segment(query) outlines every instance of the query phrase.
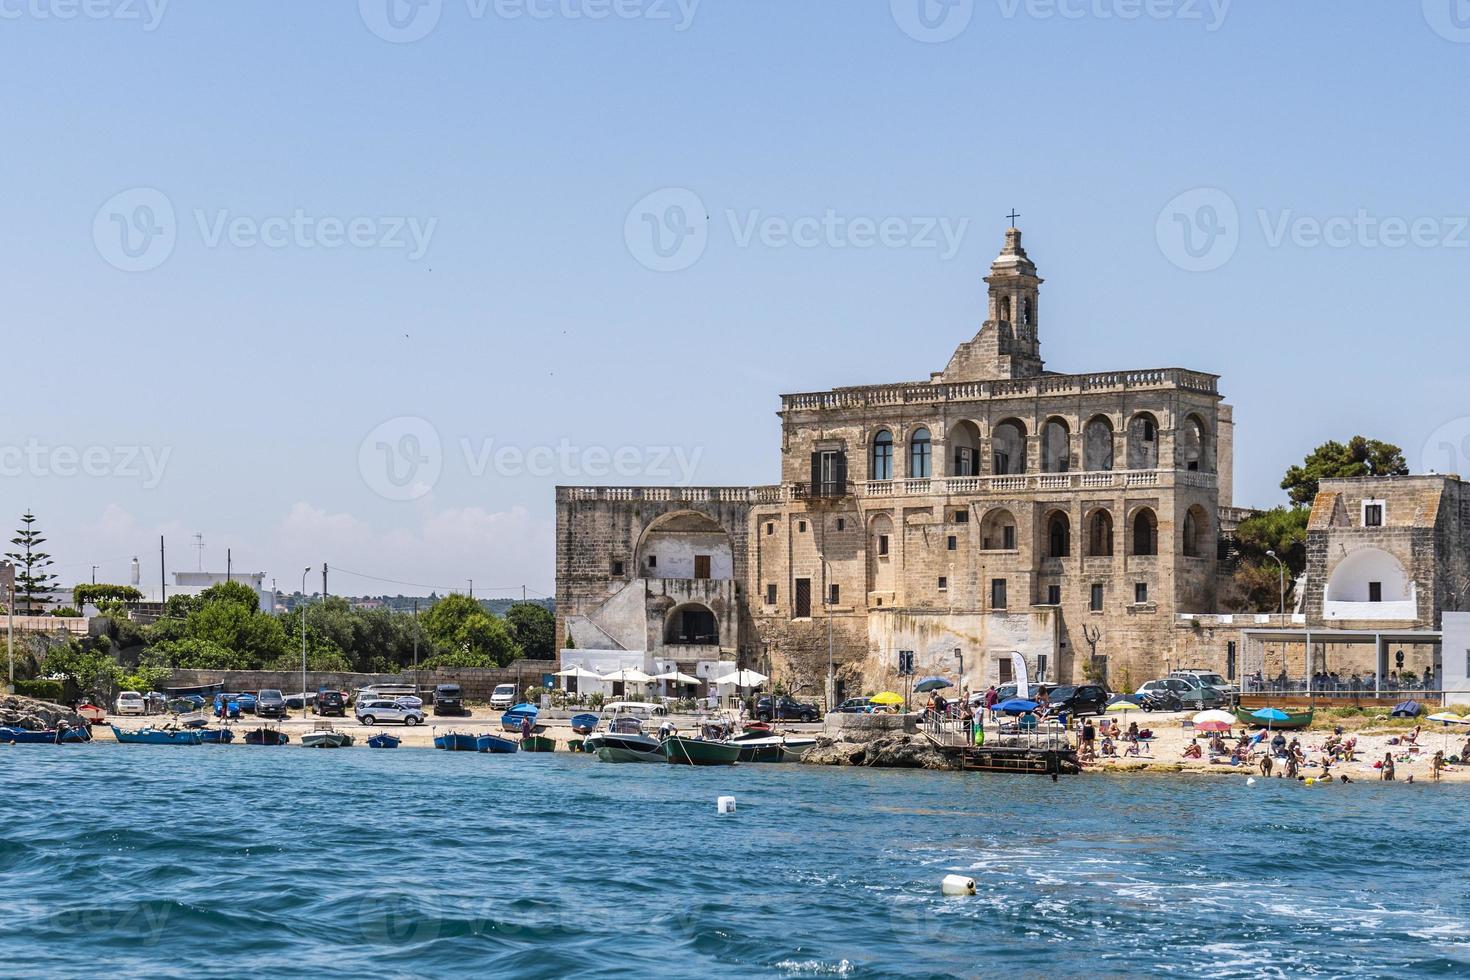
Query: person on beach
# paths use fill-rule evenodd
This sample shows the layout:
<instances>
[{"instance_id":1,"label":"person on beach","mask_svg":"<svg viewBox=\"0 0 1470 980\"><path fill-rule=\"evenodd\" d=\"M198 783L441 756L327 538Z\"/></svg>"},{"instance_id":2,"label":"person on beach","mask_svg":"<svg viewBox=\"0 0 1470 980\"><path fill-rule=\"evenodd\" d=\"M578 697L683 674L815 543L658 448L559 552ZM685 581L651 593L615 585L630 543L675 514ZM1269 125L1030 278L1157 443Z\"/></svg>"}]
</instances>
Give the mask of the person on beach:
<instances>
[{"instance_id":1,"label":"person on beach","mask_svg":"<svg viewBox=\"0 0 1470 980\"><path fill-rule=\"evenodd\" d=\"M1470 762L1470 738L1467 739L1460 753L1460 759L1464 762Z\"/></svg>"},{"instance_id":2,"label":"person on beach","mask_svg":"<svg viewBox=\"0 0 1470 980\"><path fill-rule=\"evenodd\" d=\"M1092 721L1089 719L1084 722L1082 730L1082 746L1084 757L1088 759L1095 759L1095 749L1096 729Z\"/></svg>"},{"instance_id":3,"label":"person on beach","mask_svg":"<svg viewBox=\"0 0 1470 980\"><path fill-rule=\"evenodd\" d=\"M1264 753L1260 761L1259 766L1261 773L1264 777L1270 777L1274 766L1273 757L1270 753Z\"/></svg>"},{"instance_id":4,"label":"person on beach","mask_svg":"<svg viewBox=\"0 0 1470 980\"><path fill-rule=\"evenodd\" d=\"M984 696L984 703L986 711L989 715L991 720L995 720L994 706L998 703L999 697L997 689L992 683L988 688Z\"/></svg>"},{"instance_id":5,"label":"person on beach","mask_svg":"<svg viewBox=\"0 0 1470 980\"><path fill-rule=\"evenodd\" d=\"M1296 755L1288 755L1285 763L1284 772L1284 778L1291 779L1295 779L1299 778L1299 763Z\"/></svg>"},{"instance_id":6,"label":"person on beach","mask_svg":"<svg viewBox=\"0 0 1470 980\"><path fill-rule=\"evenodd\" d=\"M530 737L533 733L534 727L531 720L528 716L523 716L520 723L520 734L523 741Z\"/></svg>"},{"instance_id":7,"label":"person on beach","mask_svg":"<svg viewBox=\"0 0 1470 980\"><path fill-rule=\"evenodd\" d=\"M1218 756L1224 756L1230 753L1221 736L1217 731L1211 738L1209 744L1210 754Z\"/></svg>"},{"instance_id":8,"label":"person on beach","mask_svg":"<svg viewBox=\"0 0 1470 980\"><path fill-rule=\"evenodd\" d=\"M1393 781L1395 778L1395 764L1391 753L1386 753L1381 765L1381 781Z\"/></svg>"},{"instance_id":9,"label":"person on beach","mask_svg":"<svg viewBox=\"0 0 1470 980\"><path fill-rule=\"evenodd\" d=\"M1416 725L1415 727L1406 738L1407 744L1413 745L1417 745L1422 726Z\"/></svg>"},{"instance_id":10,"label":"person on beach","mask_svg":"<svg viewBox=\"0 0 1470 980\"><path fill-rule=\"evenodd\" d=\"M1203 755L1201 747L1198 742L1192 741L1185 749L1182 757L1186 759L1192 759L1196 760L1201 759Z\"/></svg>"},{"instance_id":11,"label":"person on beach","mask_svg":"<svg viewBox=\"0 0 1470 980\"><path fill-rule=\"evenodd\" d=\"M1277 732L1271 740L1271 754L1277 757L1284 757L1287 742L1286 737L1281 732Z\"/></svg>"},{"instance_id":12,"label":"person on beach","mask_svg":"<svg viewBox=\"0 0 1470 980\"><path fill-rule=\"evenodd\" d=\"M1443 750L1438 750L1435 754L1431 762L1431 771L1433 781L1438 782L1441 780L1441 774L1446 764Z\"/></svg>"}]
</instances>

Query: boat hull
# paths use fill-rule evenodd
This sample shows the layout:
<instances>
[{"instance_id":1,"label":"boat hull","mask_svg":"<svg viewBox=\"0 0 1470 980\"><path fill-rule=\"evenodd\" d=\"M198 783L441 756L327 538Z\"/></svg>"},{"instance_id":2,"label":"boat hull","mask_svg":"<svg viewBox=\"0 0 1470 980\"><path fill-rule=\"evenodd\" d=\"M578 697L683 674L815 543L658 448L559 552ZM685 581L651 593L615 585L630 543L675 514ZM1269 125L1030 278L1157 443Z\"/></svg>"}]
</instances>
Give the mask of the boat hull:
<instances>
[{"instance_id":1,"label":"boat hull","mask_svg":"<svg viewBox=\"0 0 1470 980\"><path fill-rule=\"evenodd\" d=\"M523 719L529 719L533 727L537 724L539 709L532 705L522 704L514 707L503 714L501 720L502 730L509 732L520 732Z\"/></svg>"},{"instance_id":2,"label":"boat hull","mask_svg":"<svg viewBox=\"0 0 1470 980\"><path fill-rule=\"evenodd\" d=\"M477 736L470 734L450 732L443 735L434 736L434 748L449 751L462 751L475 752L480 751Z\"/></svg>"},{"instance_id":3,"label":"boat hull","mask_svg":"<svg viewBox=\"0 0 1470 980\"><path fill-rule=\"evenodd\" d=\"M696 766L717 766L732 765L739 761L741 748L737 743L717 742L702 739L671 736L663 742L661 747L663 756L669 764Z\"/></svg>"},{"instance_id":4,"label":"boat hull","mask_svg":"<svg viewBox=\"0 0 1470 980\"><path fill-rule=\"evenodd\" d=\"M399 747L401 740L399 737L384 733L378 733L366 740L369 747L375 749L393 749Z\"/></svg>"},{"instance_id":5,"label":"boat hull","mask_svg":"<svg viewBox=\"0 0 1470 980\"><path fill-rule=\"evenodd\" d=\"M289 735L278 730L266 728L260 728L245 733L244 742L248 745L257 745L274 746L289 744Z\"/></svg>"},{"instance_id":6,"label":"boat hull","mask_svg":"<svg viewBox=\"0 0 1470 980\"><path fill-rule=\"evenodd\" d=\"M198 729L198 733L201 737L202 743L213 744L229 744L233 742L235 735L233 731L226 729Z\"/></svg>"},{"instance_id":7,"label":"boat hull","mask_svg":"<svg viewBox=\"0 0 1470 980\"><path fill-rule=\"evenodd\" d=\"M38 731L10 728L0 728L0 743L29 744L55 744L87 742L91 740L90 732L82 728L58 730L54 729Z\"/></svg>"},{"instance_id":8,"label":"boat hull","mask_svg":"<svg viewBox=\"0 0 1470 980\"><path fill-rule=\"evenodd\" d=\"M556 743L551 737L532 735L522 738L519 744L520 751L542 753L554 752Z\"/></svg>"},{"instance_id":9,"label":"boat hull","mask_svg":"<svg viewBox=\"0 0 1470 980\"><path fill-rule=\"evenodd\" d=\"M1273 730L1295 730L1309 727L1312 723L1314 716L1314 710L1310 709L1303 712L1287 712L1288 718L1284 721L1278 721L1268 722L1252 717L1252 709L1236 709L1235 716L1242 725L1252 728L1269 728Z\"/></svg>"},{"instance_id":10,"label":"boat hull","mask_svg":"<svg viewBox=\"0 0 1470 980\"><path fill-rule=\"evenodd\" d=\"M570 720L570 725L574 733L585 736L592 733L598 724L599 716L591 713L584 713L573 716Z\"/></svg>"},{"instance_id":11,"label":"boat hull","mask_svg":"<svg viewBox=\"0 0 1470 980\"><path fill-rule=\"evenodd\" d=\"M116 741L123 744L180 745L198 745L203 743L202 735L198 730L167 731L147 728L132 732L125 732L111 725Z\"/></svg>"},{"instance_id":12,"label":"boat hull","mask_svg":"<svg viewBox=\"0 0 1470 980\"><path fill-rule=\"evenodd\" d=\"M339 748L350 747L354 742L353 736L339 732L308 732L301 737L301 744L307 748Z\"/></svg>"},{"instance_id":13,"label":"boat hull","mask_svg":"<svg viewBox=\"0 0 1470 980\"><path fill-rule=\"evenodd\" d=\"M519 751L519 746L515 741L495 735L488 734L479 736L476 740L477 751L495 754L512 754Z\"/></svg>"}]
</instances>

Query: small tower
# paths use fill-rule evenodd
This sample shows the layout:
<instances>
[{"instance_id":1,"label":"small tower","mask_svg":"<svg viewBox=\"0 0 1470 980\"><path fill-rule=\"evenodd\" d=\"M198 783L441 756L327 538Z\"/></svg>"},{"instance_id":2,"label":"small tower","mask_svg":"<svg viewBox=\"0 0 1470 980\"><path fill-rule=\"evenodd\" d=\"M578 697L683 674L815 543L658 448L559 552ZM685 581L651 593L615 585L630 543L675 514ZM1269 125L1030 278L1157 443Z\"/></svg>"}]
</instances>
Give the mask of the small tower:
<instances>
[{"instance_id":1,"label":"small tower","mask_svg":"<svg viewBox=\"0 0 1470 980\"><path fill-rule=\"evenodd\" d=\"M1004 246L984 280L988 287L988 311L986 320L976 338L957 349L942 377L945 382L1030 378L1044 373L1038 334L1039 287L1043 281L1021 244L1022 232L1014 226L1005 232Z\"/></svg>"}]
</instances>

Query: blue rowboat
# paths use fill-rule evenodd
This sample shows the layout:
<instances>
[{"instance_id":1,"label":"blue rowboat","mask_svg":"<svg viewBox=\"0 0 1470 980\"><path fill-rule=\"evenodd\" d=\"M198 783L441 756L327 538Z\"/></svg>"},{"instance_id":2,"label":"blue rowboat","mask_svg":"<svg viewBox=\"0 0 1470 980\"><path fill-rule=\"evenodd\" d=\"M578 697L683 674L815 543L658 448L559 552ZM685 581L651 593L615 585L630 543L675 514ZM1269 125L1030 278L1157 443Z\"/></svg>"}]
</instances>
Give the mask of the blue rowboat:
<instances>
[{"instance_id":1,"label":"blue rowboat","mask_svg":"<svg viewBox=\"0 0 1470 980\"><path fill-rule=\"evenodd\" d=\"M226 729L212 729L205 728L196 730L201 738L202 742L214 744L229 744L233 742L235 736L233 731Z\"/></svg>"},{"instance_id":2,"label":"blue rowboat","mask_svg":"<svg viewBox=\"0 0 1470 980\"><path fill-rule=\"evenodd\" d=\"M200 745L203 740L200 732L196 730L162 730L148 727L132 732L125 732L115 726L111 726L117 742L127 744L178 745Z\"/></svg>"},{"instance_id":3,"label":"blue rowboat","mask_svg":"<svg viewBox=\"0 0 1470 980\"><path fill-rule=\"evenodd\" d=\"M503 714L501 721L502 729L508 732L520 732L522 720L528 718L534 728L540 710L535 706L528 703L523 703L515 706Z\"/></svg>"},{"instance_id":4,"label":"blue rowboat","mask_svg":"<svg viewBox=\"0 0 1470 980\"><path fill-rule=\"evenodd\" d=\"M87 742L91 740L90 732L84 728L66 728L35 731L23 729L5 727L0 729L0 743L29 744L54 744Z\"/></svg>"},{"instance_id":5,"label":"blue rowboat","mask_svg":"<svg viewBox=\"0 0 1470 980\"><path fill-rule=\"evenodd\" d=\"M571 727L574 733L585 736L592 733L598 724L599 715L591 713L581 713L573 716L570 721Z\"/></svg>"},{"instance_id":6,"label":"blue rowboat","mask_svg":"<svg viewBox=\"0 0 1470 980\"><path fill-rule=\"evenodd\" d=\"M472 752L479 751L477 743L477 736L465 733L448 732L442 735L435 735L434 740L435 748L448 751L467 751Z\"/></svg>"},{"instance_id":7,"label":"blue rowboat","mask_svg":"<svg viewBox=\"0 0 1470 980\"><path fill-rule=\"evenodd\" d=\"M376 749L390 749L399 747L401 740L399 737L386 733L377 733L367 740L368 747Z\"/></svg>"},{"instance_id":8,"label":"blue rowboat","mask_svg":"<svg viewBox=\"0 0 1470 980\"><path fill-rule=\"evenodd\" d=\"M476 740L478 751L499 754L510 754L518 751L518 746L515 741L492 734L480 735Z\"/></svg>"}]
</instances>

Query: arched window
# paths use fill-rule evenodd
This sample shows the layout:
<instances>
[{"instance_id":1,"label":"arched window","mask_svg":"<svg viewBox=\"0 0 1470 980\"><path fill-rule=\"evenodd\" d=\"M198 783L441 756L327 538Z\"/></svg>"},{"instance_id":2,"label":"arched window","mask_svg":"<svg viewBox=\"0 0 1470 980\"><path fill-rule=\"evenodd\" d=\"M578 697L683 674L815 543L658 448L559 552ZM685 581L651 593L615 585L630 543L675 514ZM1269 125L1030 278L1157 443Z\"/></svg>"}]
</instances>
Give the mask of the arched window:
<instances>
[{"instance_id":1,"label":"arched window","mask_svg":"<svg viewBox=\"0 0 1470 980\"><path fill-rule=\"evenodd\" d=\"M1042 472L1063 473L1070 471L1070 431L1064 420L1055 418L1047 421L1042 431Z\"/></svg>"},{"instance_id":2,"label":"arched window","mask_svg":"<svg viewBox=\"0 0 1470 980\"><path fill-rule=\"evenodd\" d=\"M1048 523L1048 557L1055 558L1061 558L1068 557L1070 553L1070 523L1066 514L1057 511L1051 517Z\"/></svg>"},{"instance_id":3,"label":"arched window","mask_svg":"<svg viewBox=\"0 0 1470 980\"><path fill-rule=\"evenodd\" d=\"M1084 469L1088 471L1111 471L1114 467L1114 433L1112 424L1106 416L1096 416L1088 422L1084 428Z\"/></svg>"},{"instance_id":4,"label":"arched window","mask_svg":"<svg viewBox=\"0 0 1470 980\"><path fill-rule=\"evenodd\" d=\"M1185 419L1178 435L1178 451L1180 468L1189 471L1200 471L1209 469L1206 450L1207 438L1205 426L1197 416L1191 415Z\"/></svg>"},{"instance_id":5,"label":"arched window","mask_svg":"<svg viewBox=\"0 0 1470 980\"><path fill-rule=\"evenodd\" d=\"M1023 423L1016 419L1009 419L995 426L992 433L992 474L997 475L1017 475L1026 473L1026 430Z\"/></svg>"},{"instance_id":6,"label":"arched window","mask_svg":"<svg viewBox=\"0 0 1470 980\"><path fill-rule=\"evenodd\" d=\"M1022 325L1030 325L1032 322L1033 312L1032 301L1028 296L1022 300Z\"/></svg>"},{"instance_id":7,"label":"arched window","mask_svg":"<svg viewBox=\"0 0 1470 980\"><path fill-rule=\"evenodd\" d=\"M988 551L1011 551L1017 549L1016 521L1011 512L1005 509L995 509L986 514L981 524L982 549Z\"/></svg>"},{"instance_id":8,"label":"arched window","mask_svg":"<svg viewBox=\"0 0 1470 980\"><path fill-rule=\"evenodd\" d=\"M1011 300L1009 296L1001 296L999 304L999 319L1003 321L1010 321L1011 317Z\"/></svg>"},{"instance_id":9,"label":"arched window","mask_svg":"<svg viewBox=\"0 0 1470 980\"><path fill-rule=\"evenodd\" d=\"M887 430L881 430L874 438L871 455L870 475L869 479L875 481L888 481L893 479L893 435Z\"/></svg>"},{"instance_id":10,"label":"arched window","mask_svg":"<svg viewBox=\"0 0 1470 980\"><path fill-rule=\"evenodd\" d=\"M921 427L914 432L910 439L909 466L908 477L915 479L927 479L931 476L932 466L932 443L929 429Z\"/></svg>"},{"instance_id":11,"label":"arched window","mask_svg":"<svg viewBox=\"0 0 1470 980\"><path fill-rule=\"evenodd\" d=\"M1110 512L1103 508L1093 513L1089 523L1088 546L1088 555L1094 557L1110 557L1114 554L1113 535L1113 522Z\"/></svg>"},{"instance_id":12,"label":"arched window","mask_svg":"<svg viewBox=\"0 0 1470 980\"><path fill-rule=\"evenodd\" d=\"M1152 470L1158 468L1159 458L1158 422L1153 415L1145 412L1134 416L1130 421L1128 428L1128 469L1133 470Z\"/></svg>"},{"instance_id":13,"label":"arched window","mask_svg":"<svg viewBox=\"0 0 1470 980\"><path fill-rule=\"evenodd\" d=\"M1203 509L1195 505L1186 513L1183 526L1183 538L1182 545L1184 557L1207 558L1209 545L1209 521Z\"/></svg>"},{"instance_id":14,"label":"arched window","mask_svg":"<svg viewBox=\"0 0 1470 980\"><path fill-rule=\"evenodd\" d=\"M1149 556L1157 554L1157 520L1152 510L1148 508L1142 508L1136 514L1133 523L1132 535L1133 555Z\"/></svg>"}]
</instances>

